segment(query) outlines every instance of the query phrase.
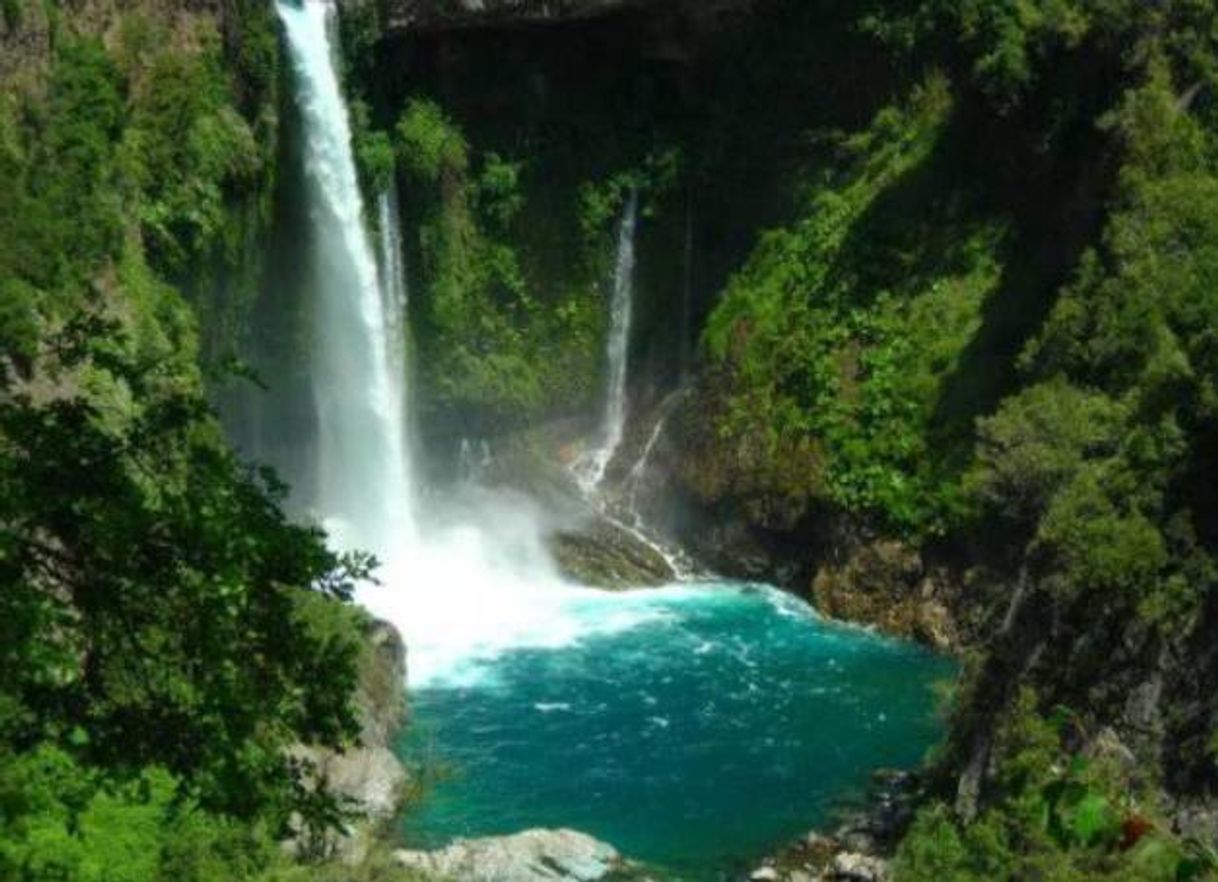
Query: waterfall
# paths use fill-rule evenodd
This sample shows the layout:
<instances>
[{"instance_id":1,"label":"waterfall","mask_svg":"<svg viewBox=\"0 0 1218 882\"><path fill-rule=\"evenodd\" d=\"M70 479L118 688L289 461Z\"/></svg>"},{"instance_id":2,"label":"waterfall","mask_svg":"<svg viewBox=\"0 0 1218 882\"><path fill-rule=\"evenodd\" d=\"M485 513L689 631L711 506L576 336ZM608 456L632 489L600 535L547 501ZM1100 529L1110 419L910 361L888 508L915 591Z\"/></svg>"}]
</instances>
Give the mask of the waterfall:
<instances>
[{"instance_id":1,"label":"waterfall","mask_svg":"<svg viewBox=\"0 0 1218 882\"><path fill-rule=\"evenodd\" d=\"M377 196L377 215L379 238L378 252L383 306L387 320L386 325L390 369L400 384L405 436L403 457L407 471L407 493L416 493L412 477L414 460L413 449L414 438L410 392L408 356L411 344L408 325L409 289L401 229L401 218L396 178ZM411 515L406 541L414 540L416 515ZM415 500L412 494L406 501L409 513L416 506Z\"/></svg>"},{"instance_id":2,"label":"waterfall","mask_svg":"<svg viewBox=\"0 0 1218 882\"><path fill-rule=\"evenodd\" d=\"M334 10L330 0L277 0L276 7L284 28L302 123L306 196L311 221L310 240L301 246L311 262L307 298L314 333L310 369L317 414L318 486L312 506L339 548L374 551L382 563L376 583L360 585L356 599L375 615L396 625L410 650L410 679L415 686L494 683L494 662L502 653L523 647L563 648L589 634L629 629L663 614L643 603L623 603L617 596L573 586L560 579L543 540L543 514L528 498L464 482L447 496L422 496L413 486L414 462L410 443L405 278L395 191L378 196L379 248L375 250L368 232L352 154L350 125L336 70L331 28ZM614 377L607 421L614 448L622 431L635 202L633 196L623 220L615 285ZM284 436L285 445L306 443L307 439Z\"/></svg>"},{"instance_id":3,"label":"waterfall","mask_svg":"<svg viewBox=\"0 0 1218 882\"><path fill-rule=\"evenodd\" d=\"M632 189L619 227L611 307L611 325L608 337L607 358L609 381L605 417L604 461L607 466L623 436L626 416L626 393L628 358L633 304L635 257L635 233L637 221L638 193Z\"/></svg>"},{"instance_id":4,"label":"waterfall","mask_svg":"<svg viewBox=\"0 0 1218 882\"><path fill-rule=\"evenodd\" d=\"M391 366L397 376L405 378L407 345L406 322L409 292L404 262L396 181L391 181L384 191L379 194L377 202L379 241L380 276L382 281L382 301L386 316ZM410 409L403 403L404 412ZM403 399L407 390L404 386Z\"/></svg>"},{"instance_id":5,"label":"waterfall","mask_svg":"<svg viewBox=\"0 0 1218 882\"><path fill-rule=\"evenodd\" d=\"M309 295L314 330L310 370L319 423L316 509L341 547L370 549L384 559L391 557L413 531L409 459L406 447L405 401L397 297L393 281L383 286L365 225L364 208L352 154L349 118L335 68L331 32L333 7L323 0L281 1L275 4L285 32L303 125L304 161L310 220L312 272Z\"/></svg>"},{"instance_id":6,"label":"waterfall","mask_svg":"<svg viewBox=\"0 0 1218 882\"><path fill-rule=\"evenodd\" d=\"M655 423L652 431L638 459L632 467L626 478L625 485L627 491L626 502L627 510L634 520L636 526L640 526L642 518L638 510L638 494L647 473L650 458L665 428L668 415L662 403L660 410L660 414Z\"/></svg>"},{"instance_id":7,"label":"waterfall","mask_svg":"<svg viewBox=\"0 0 1218 882\"><path fill-rule=\"evenodd\" d=\"M665 430L671 412L691 387L681 387L669 393L656 409L656 418L651 432L639 456L627 474L620 489L619 506L626 522L614 519L620 525L664 557L672 570L681 580L688 580L697 575L696 565L680 547L671 543L649 525L639 507L639 495L647 476L651 457Z\"/></svg>"},{"instance_id":8,"label":"waterfall","mask_svg":"<svg viewBox=\"0 0 1218 882\"><path fill-rule=\"evenodd\" d=\"M631 190L619 224L610 309L610 326L607 338L606 357L608 382L599 449L595 449L577 468L577 474L585 492L592 492L600 485L624 434L626 418L626 395L629 347L633 305L635 256L635 235L637 223L638 191Z\"/></svg>"}]
</instances>

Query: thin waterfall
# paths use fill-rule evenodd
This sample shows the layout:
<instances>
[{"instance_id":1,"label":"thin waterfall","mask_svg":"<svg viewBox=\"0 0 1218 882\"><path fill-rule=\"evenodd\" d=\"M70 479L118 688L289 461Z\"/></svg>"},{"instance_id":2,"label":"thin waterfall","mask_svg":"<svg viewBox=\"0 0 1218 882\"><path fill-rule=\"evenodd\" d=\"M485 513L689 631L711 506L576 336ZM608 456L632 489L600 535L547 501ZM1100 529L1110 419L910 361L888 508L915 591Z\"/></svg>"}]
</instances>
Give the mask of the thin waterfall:
<instances>
[{"instance_id":1,"label":"thin waterfall","mask_svg":"<svg viewBox=\"0 0 1218 882\"><path fill-rule=\"evenodd\" d=\"M608 339L607 356L609 382L605 416L605 438L606 464L611 458L623 436L626 416L626 394L628 359L633 307L635 256L635 234L637 222L638 192L632 189L623 213L619 230L611 306L611 325Z\"/></svg>"},{"instance_id":2,"label":"thin waterfall","mask_svg":"<svg viewBox=\"0 0 1218 882\"><path fill-rule=\"evenodd\" d=\"M666 407L662 404L660 410L660 414L655 423L652 432L643 448L639 457L632 467L625 480L626 492L626 506L636 525L640 526L642 518L638 510L638 496L647 472L651 456L665 429L668 416Z\"/></svg>"},{"instance_id":3,"label":"thin waterfall","mask_svg":"<svg viewBox=\"0 0 1218 882\"><path fill-rule=\"evenodd\" d=\"M669 417L675 407L688 391L689 387L681 387L669 393L656 409L656 418L652 430L639 456L627 474L619 491L618 507L622 512L622 520L615 521L661 555L680 579L689 579L696 575L696 565L683 550L669 542L647 522L639 507L639 496L647 478L651 457L665 431Z\"/></svg>"},{"instance_id":4,"label":"thin waterfall","mask_svg":"<svg viewBox=\"0 0 1218 882\"><path fill-rule=\"evenodd\" d=\"M312 239L309 251L312 264L310 299L314 331L311 376L319 423L317 510L342 547L370 549L385 559L393 556L412 533L410 464L406 444L404 376L394 329L400 326L391 285L383 287L365 225L364 209L352 154L350 122L335 67L332 34L334 7L325 0L280 0L275 6L283 24L302 118L304 161Z\"/></svg>"},{"instance_id":5,"label":"thin waterfall","mask_svg":"<svg viewBox=\"0 0 1218 882\"><path fill-rule=\"evenodd\" d=\"M401 218L397 182L394 178L377 197L377 213L379 240L378 251L383 307L385 311L390 367L401 385L401 405L406 433L404 442L408 492L414 492L413 471L415 441L411 394L409 356L411 342L409 333L408 316L410 294L401 227ZM416 502L412 497L409 501L411 509Z\"/></svg>"},{"instance_id":6,"label":"thin waterfall","mask_svg":"<svg viewBox=\"0 0 1218 882\"><path fill-rule=\"evenodd\" d=\"M627 413L627 385L629 348L633 306L635 257L635 234L637 225L638 191L631 189L619 225L610 308L610 322L606 352L608 381L600 445L578 468L579 480L587 493L595 490L602 482L607 468L623 438Z\"/></svg>"},{"instance_id":7,"label":"thin waterfall","mask_svg":"<svg viewBox=\"0 0 1218 882\"><path fill-rule=\"evenodd\" d=\"M406 273L400 223L400 214L396 181L392 181L377 197L377 212L379 239L380 277L382 282L382 297L388 333L392 366L400 376L405 376L407 343L406 319L409 302L409 291ZM404 410L408 412L410 407L404 405ZM404 395L409 389L404 386Z\"/></svg>"}]
</instances>

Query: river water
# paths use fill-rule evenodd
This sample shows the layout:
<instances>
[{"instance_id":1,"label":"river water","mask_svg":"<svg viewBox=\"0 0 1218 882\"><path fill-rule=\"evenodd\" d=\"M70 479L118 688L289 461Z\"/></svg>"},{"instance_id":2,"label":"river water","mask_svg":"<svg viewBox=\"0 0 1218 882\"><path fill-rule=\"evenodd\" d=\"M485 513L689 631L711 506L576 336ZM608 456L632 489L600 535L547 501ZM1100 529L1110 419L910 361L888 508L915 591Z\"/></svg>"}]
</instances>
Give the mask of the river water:
<instances>
[{"instance_id":1,"label":"river water","mask_svg":"<svg viewBox=\"0 0 1218 882\"><path fill-rule=\"evenodd\" d=\"M334 9L324 0L277 3L290 58L301 125L310 231L300 250L311 280L300 295L313 329L309 371L317 414L317 439L279 438L317 448L314 498L293 501L326 528L338 548L372 550L382 562L379 583L360 587L358 601L399 628L408 643L412 718L400 750L435 785L402 821L403 835L415 845L441 845L454 837L509 833L536 826L576 827L612 843L625 853L692 878L710 878L820 822L843 797L860 790L875 767L915 765L939 732L932 691L951 665L917 648L822 621L805 605L769 587L722 583L682 584L659 590L612 594L570 584L557 573L542 540L547 516L525 497L469 487L457 501L417 492L412 442L400 230L393 192L378 199L382 253L373 248L350 145L350 123L335 64ZM637 196L624 207L614 288L605 463L620 437L625 417L625 366Z\"/></svg>"}]
</instances>

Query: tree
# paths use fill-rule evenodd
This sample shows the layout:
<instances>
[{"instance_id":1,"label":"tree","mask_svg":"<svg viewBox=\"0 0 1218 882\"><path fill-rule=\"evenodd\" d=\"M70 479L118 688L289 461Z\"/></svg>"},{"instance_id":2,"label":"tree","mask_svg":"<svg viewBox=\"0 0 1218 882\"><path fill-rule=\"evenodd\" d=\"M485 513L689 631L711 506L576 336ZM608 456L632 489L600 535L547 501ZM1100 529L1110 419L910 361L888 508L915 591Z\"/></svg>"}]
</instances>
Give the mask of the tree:
<instances>
[{"instance_id":1,"label":"tree","mask_svg":"<svg viewBox=\"0 0 1218 882\"><path fill-rule=\"evenodd\" d=\"M25 751L40 743L55 744L77 760L124 778L154 764L170 771L205 807L248 816L275 806L288 811L295 782L282 748L293 740L340 745L358 731L350 701L355 685L359 641L351 633L312 626L304 601L326 597L336 610L371 566L368 557L340 557L327 549L318 530L289 523L278 506L284 488L268 473L241 465L225 447L207 404L195 386L166 377L156 362L137 364L114 324L81 319L51 341L62 379L105 372L114 396L55 395L40 399L5 372L0 390L0 703L7 710L0 750Z\"/></svg>"}]
</instances>

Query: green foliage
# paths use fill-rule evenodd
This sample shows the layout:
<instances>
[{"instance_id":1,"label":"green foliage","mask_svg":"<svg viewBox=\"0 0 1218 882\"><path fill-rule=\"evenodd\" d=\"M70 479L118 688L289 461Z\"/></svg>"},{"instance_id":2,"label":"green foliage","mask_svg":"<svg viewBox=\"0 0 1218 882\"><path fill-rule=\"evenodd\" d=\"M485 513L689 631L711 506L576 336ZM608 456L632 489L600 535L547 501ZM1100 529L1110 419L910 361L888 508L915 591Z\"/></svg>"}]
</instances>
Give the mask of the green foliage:
<instances>
[{"instance_id":1,"label":"green foliage","mask_svg":"<svg viewBox=\"0 0 1218 882\"><path fill-rule=\"evenodd\" d=\"M147 261L151 273L189 283L212 327L229 334L250 301L209 274L248 263L251 229L263 219L271 162L273 118L271 83L246 80L241 60L267 35L266 8L238 2L232 10L250 29L222 43L214 23L203 17L188 36L151 11L132 11L117 18L112 45L68 32L57 34L44 89L6 89L0 104L0 192L7 209L0 221L0 286L12 295L0 320L20 351L29 352L34 325L54 326L72 312L89 291L111 285L109 266L120 263L129 272ZM270 57L261 62L273 76L273 38Z\"/></svg>"},{"instance_id":2,"label":"green foliage","mask_svg":"<svg viewBox=\"0 0 1218 882\"><path fill-rule=\"evenodd\" d=\"M7 823L0 837L0 871L4 877L39 882L318 882L422 882L426 877L397 866L386 848L376 847L358 863L297 862L286 857L265 823L223 817L201 810L197 803L180 798L178 782L163 770L154 768L129 782L107 783L59 749L44 746L11 760L0 771L0 817ZM20 802L20 814L12 814L14 799Z\"/></svg>"},{"instance_id":3,"label":"green foliage","mask_svg":"<svg viewBox=\"0 0 1218 882\"><path fill-rule=\"evenodd\" d=\"M345 7L337 18L341 50L340 56L344 72L343 79L350 89L352 83L368 86L375 72L376 44L382 33L381 21L382 7L375 3L362 3Z\"/></svg>"},{"instance_id":4,"label":"green foliage","mask_svg":"<svg viewBox=\"0 0 1218 882\"><path fill-rule=\"evenodd\" d=\"M681 158L679 152L671 148L656 152L649 152L639 166L618 172L600 181L587 181L580 186L578 223L585 241L596 244L608 231L616 229L616 222L631 192L639 193L643 195L641 214L647 216L653 214L657 200L676 185L681 169Z\"/></svg>"},{"instance_id":5,"label":"green foliage","mask_svg":"<svg viewBox=\"0 0 1218 882\"><path fill-rule=\"evenodd\" d=\"M485 158L477 185L476 200L479 214L485 224L500 231L508 230L523 208L524 198L520 191L522 163L508 162L495 153L488 153Z\"/></svg>"},{"instance_id":6,"label":"green foliage","mask_svg":"<svg viewBox=\"0 0 1218 882\"><path fill-rule=\"evenodd\" d=\"M4 235L11 248L7 247L0 273L21 277L40 290L53 291L81 284L103 258L119 249L122 237L121 205L114 190L110 159L121 133L123 114L121 74L99 43L83 38L69 41L59 49L50 73L46 103L31 109L39 113L17 184Z\"/></svg>"},{"instance_id":7,"label":"green foliage","mask_svg":"<svg viewBox=\"0 0 1218 882\"><path fill-rule=\"evenodd\" d=\"M193 882L238 878L251 879L277 859L273 841L259 826L221 818L199 811L198 806L178 800L176 781L162 770L154 769L129 782L107 783L59 749L44 745L12 761L0 785L6 795L20 800L21 810L8 818L14 824L0 840L0 869L19 868L20 878L34 880L70 880L82 882L143 882L172 879Z\"/></svg>"},{"instance_id":8,"label":"green foliage","mask_svg":"<svg viewBox=\"0 0 1218 882\"><path fill-rule=\"evenodd\" d=\"M408 103L396 125L398 157L408 173L424 182L435 183L443 176L453 179L463 176L469 168L468 146L462 133L445 115L439 105L432 101L417 99Z\"/></svg>"},{"instance_id":9,"label":"green foliage","mask_svg":"<svg viewBox=\"0 0 1218 882\"><path fill-rule=\"evenodd\" d=\"M994 781L996 792L988 810L970 824L959 824L945 805L935 803L923 809L900 847L894 866L895 882L974 882L1036 878L1084 882L1149 882L1212 878L1218 866L1203 849L1178 841L1151 819L1117 766L1101 757L1091 758L1065 751L1068 714L1060 713L1050 720L1037 714L1035 695L1025 688L997 730L997 755L1002 757Z\"/></svg>"},{"instance_id":10,"label":"green foliage","mask_svg":"<svg viewBox=\"0 0 1218 882\"><path fill-rule=\"evenodd\" d=\"M83 759L106 766L162 765L196 788L203 803L231 811L254 811L285 770L277 748L290 736L333 744L353 734L354 720L347 702L354 684L356 653L298 619L297 596L315 589L342 600L364 570L363 561L341 560L325 549L316 531L290 525L275 505L280 489L266 476L246 473L224 449L197 390L165 385L156 365L132 362L114 328L84 324L54 343L68 370L89 362L139 406L122 408L77 397L40 404L12 387L0 406L0 484L3 488L1 578L3 582L5 663L0 688L32 713L31 722L9 734L15 743L86 736L76 747ZM101 349L84 338L106 330ZM67 483L71 497L55 491Z\"/></svg>"},{"instance_id":11,"label":"green foliage","mask_svg":"<svg viewBox=\"0 0 1218 882\"><path fill-rule=\"evenodd\" d=\"M224 53L238 96L238 105L243 115L252 120L265 136L274 125L275 92L279 67L279 48L273 8L256 0L233 0L228 9L232 20L226 31Z\"/></svg>"},{"instance_id":12,"label":"green foliage","mask_svg":"<svg viewBox=\"0 0 1218 882\"><path fill-rule=\"evenodd\" d=\"M906 107L883 110L866 132L843 143L851 170L831 177L810 196L804 218L790 228L766 233L746 266L734 279L710 319L704 339L712 356L731 368L732 383L729 410L719 429L727 437L755 436L773 454L807 437L819 452L815 471L801 478L814 492L848 510L875 513L896 529L918 533L941 530L952 507L951 489L944 484L929 447L931 422L943 379L949 375L978 324L981 306L998 281L1001 226L951 204L927 210L940 180L944 131L951 108L946 81L935 76L914 94Z\"/></svg>"},{"instance_id":13,"label":"green foliage","mask_svg":"<svg viewBox=\"0 0 1218 882\"><path fill-rule=\"evenodd\" d=\"M142 197L140 214L144 243L153 267L171 277L179 277L196 265L232 230L229 224L231 200L258 187L262 158L250 127L232 106L232 92L215 33L203 33L203 48L198 54L184 54L166 45L154 32L150 48L132 47L130 63L139 71L132 79L132 104L119 161ZM235 250L241 242L228 241L229 251Z\"/></svg>"},{"instance_id":14,"label":"green foliage","mask_svg":"<svg viewBox=\"0 0 1218 882\"><path fill-rule=\"evenodd\" d=\"M599 324L598 306L588 290L536 292L526 279L514 241L515 225L523 208L523 166L491 152L474 162L463 134L433 101L415 100L408 104L396 126L398 161L411 188L409 202L418 213L420 252L419 270L425 289L420 337L424 386L432 414L453 413L504 428L549 411L587 401L593 374L594 343Z\"/></svg>"},{"instance_id":15,"label":"green foliage","mask_svg":"<svg viewBox=\"0 0 1218 882\"><path fill-rule=\"evenodd\" d=\"M1000 95L1017 94L1029 85L1047 54L1057 45L1072 47L1080 42L1092 24L1086 7L1094 5L1063 0L1018 0L1014 2L987 0L968 0L951 8L964 43L976 55L973 70L978 80L990 91Z\"/></svg>"},{"instance_id":16,"label":"green foliage","mask_svg":"<svg viewBox=\"0 0 1218 882\"><path fill-rule=\"evenodd\" d=\"M173 18L152 7L114 13L105 42L68 29L72 22L54 15L46 77L0 90L0 416L0 878L84 880L253 878L282 862L274 841L295 811L304 825L324 823L332 801L302 783L307 769L288 761L284 748L297 740L341 746L357 733L351 700L361 653L360 621L342 602L370 564L364 557L340 558L326 548L318 531L289 524L279 507L283 489L271 475L250 470L228 452L202 391L195 316L173 281L205 283L213 266L244 262L269 179L277 44L269 5L238 0L225 6L224 40L209 14ZM208 300L209 320L222 325L220 300Z\"/></svg>"},{"instance_id":17,"label":"green foliage","mask_svg":"<svg viewBox=\"0 0 1218 882\"><path fill-rule=\"evenodd\" d=\"M14 30L22 24L25 14L24 0L4 0L0 6L0 17L8 28Z\"/></svg>"},{"instance_id":18,"label":"green foliage","mask_svg":"<svg viewBox=\"0 0 1218 882\"><path fill-rule=\"evenodd\" d=\"M374 193L382 192L392 184L395 170L395 158L391 139L387 133L379 131L363 132L358 136L355 144L356 160L367 189Z\"/></svg>"},{"instance_id":19,"label":"green foliage","mask_svg":"<svg viewBox=\"0 0 1218 882\"><path fill-rule=\"evenodd\" d=\"M1125 416L1121 407L1102 394L1084 391L1060 379L1029 387L1006 401L998 414L980 422L976 469L970 477L971 490L996 517L1009 518L1017 522L1038 519L1048 508L1056 490L1080 475L1088 462L1114 455Z\"/></svg>"},{"instance_id":20,"label":"green foliage","mask_svg":"<svg viewBox=\"0 0 1218 882\"><path fill-rule=\"evenodd\" d=\"M1041 332L1022 357L1026 374L1044 379L1005 401L997 415L981 422L980 445L970 487L992 516L1008 517L1032 533L1026 552L1045 570L1042 583L1071 598L1088 592L1139 610L1146 618L1184 624L1212 580L1212 565L1194 544L1195 500L1174 490L1197 465L1190 452L1215 421L1212 324L1218 308L1213 292L1218 284L1218 214L1204 194L1218 186L1214 140L1176 103L1165 67L1154 65L1148 83L1129 93L1108 124L1120 135L1126 151L1117 200L1100 248L1084 256L1074 281L1063 292Z\"/></svg>"},{"instance_id":21,"label":"green foliage","mask_svg":"<svg viewBox=\"0 0 1218 882\"><path fill-rule=\"evenodd\" d=\"M1145 51L1156 40L1167 49L1178 74L1185 80L1213 83L1216 71L1212 43L1216 13L1211 4L1189 0L1152 4L1113 0L913 0L907 3L873 2L861 18L862 28L907 51L924 45L944 44L967 65L973 82L1001 112L1009 112L1025 102L1062 63L1071 56L1095 59ZM1119 61L1125 66L1132 60L1128 55Z\"/></svg>"}]
</instances>

